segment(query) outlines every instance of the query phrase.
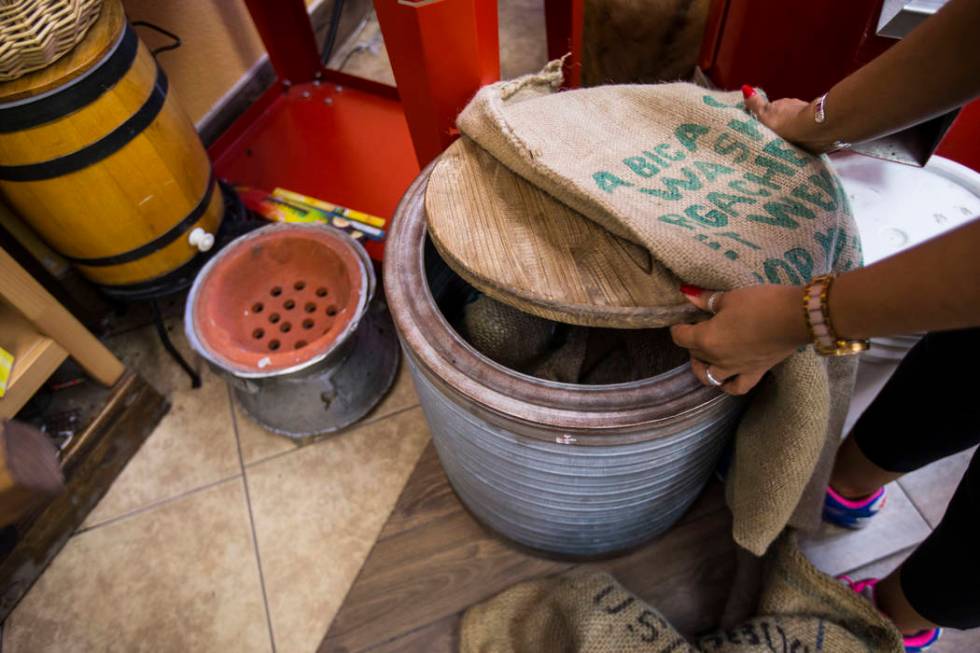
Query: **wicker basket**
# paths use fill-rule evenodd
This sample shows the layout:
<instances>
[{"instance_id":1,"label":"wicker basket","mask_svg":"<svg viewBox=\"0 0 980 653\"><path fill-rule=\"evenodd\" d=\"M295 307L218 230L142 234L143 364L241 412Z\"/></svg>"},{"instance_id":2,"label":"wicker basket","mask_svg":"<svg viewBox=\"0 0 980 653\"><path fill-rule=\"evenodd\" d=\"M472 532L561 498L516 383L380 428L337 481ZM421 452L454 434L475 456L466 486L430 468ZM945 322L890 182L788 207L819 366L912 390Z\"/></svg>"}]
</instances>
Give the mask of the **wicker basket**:
<instances>
[{"instance_id":1,"label":"wicker basket","mask_svg":"<svg viewBox=\"0 0 980 653\"><path fill-rule=\"evenodd\" d=\"M0 0L0 81L13 80L29 72L44 68L71 50L84 36L89 28L99 16L102 0Z\"/></svg>"}]
</instances>

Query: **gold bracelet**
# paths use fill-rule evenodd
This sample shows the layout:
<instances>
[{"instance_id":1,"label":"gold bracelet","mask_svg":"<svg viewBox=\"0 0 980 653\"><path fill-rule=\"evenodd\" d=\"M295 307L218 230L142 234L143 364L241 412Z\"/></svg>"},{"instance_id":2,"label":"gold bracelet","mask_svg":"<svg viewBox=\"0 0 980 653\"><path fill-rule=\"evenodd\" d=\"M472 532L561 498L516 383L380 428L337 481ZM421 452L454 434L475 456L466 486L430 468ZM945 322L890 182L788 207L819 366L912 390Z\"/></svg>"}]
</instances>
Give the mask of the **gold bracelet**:
<instances>
[{"instance_id":1,"label":"gold bracelet","mask_svg":"<svg viewBox=\"0 0 980 653\"><path fill-rule=\"evenodd\" d=\"M803 296L803 307L805 319L814 348L817 353L824 356L839 356L854 355L870 348L870 342L865 339L845 339L838 336L831 323L829 307L829 295L834 278L831 274L816 276L805 286Z\"/></svg>"}]
</instances>

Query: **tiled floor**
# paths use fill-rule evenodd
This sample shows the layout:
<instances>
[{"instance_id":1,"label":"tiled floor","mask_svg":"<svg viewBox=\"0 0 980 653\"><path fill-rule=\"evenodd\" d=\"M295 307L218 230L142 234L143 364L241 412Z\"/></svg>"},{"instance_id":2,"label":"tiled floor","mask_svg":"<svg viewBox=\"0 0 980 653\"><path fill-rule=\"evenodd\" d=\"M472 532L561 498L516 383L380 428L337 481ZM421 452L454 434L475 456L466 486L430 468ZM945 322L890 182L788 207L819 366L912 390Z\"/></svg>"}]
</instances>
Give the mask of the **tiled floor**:
<instances>
[{"instance_id":1,"label":"tiled floor","mask_svg":"<svg viewBox=\"0 0 980 653\"><path fill-rule=\"evenodd\" d=\"M165 354L150 327L111 338L109 345L171 397L173 408L80 529L9 618L4 629L4 651L311 651L319 643L429 437L408 376L403 371L383 403L354 430L303 447L263 430L236 411L224 381L205 369L203 388L191 391L187 378ZM169 329L180 350L188 351L178 322L173 320Z\"/></svg>"},{"instance_id":2,"label":"tiled floor","mask_svg":"<svg viewBox=\"0 0 980 653\"><path fill-rule=\"evenodd\" d=\"M127 467L100 504L5 623L4 652L136 650L214 651L312 651L322 638L367 555L429 437L413 388L403 368L385 401L357 428L303 447L261 429L237 410L222 379L204 369L205 387L191 391L188 380L163 351L153 331L148 327L113 337L108 344L172 399L173 409ZM895 567L936 524L969 458L968 451L910 475L892 486L889 506L867 530L852 533L828 527L804 542L805 551L826 573L883 574ZM980 650L979 633L956 633L940 651ZM188 351L178 320L170 320L170 330L181 351ZM865 368L881 384L888 371ZM859 397L854 404L862 409L868 397Z\"/></svg>"},{"instance_id":3,"label":"tiled floor","mask_svg":"<svg viewBox=\"0 0 980 653\"><path fill-rule=\"evenodd\" d=\"M824 523L817 534L801 538L801 548L810 560L821 570L832 575L842 574L881 558L916 545L929 534L930 528L898 483L888 487L889 495L887 507L864 530L849 532Z\"/></svg>"}]
</instances>

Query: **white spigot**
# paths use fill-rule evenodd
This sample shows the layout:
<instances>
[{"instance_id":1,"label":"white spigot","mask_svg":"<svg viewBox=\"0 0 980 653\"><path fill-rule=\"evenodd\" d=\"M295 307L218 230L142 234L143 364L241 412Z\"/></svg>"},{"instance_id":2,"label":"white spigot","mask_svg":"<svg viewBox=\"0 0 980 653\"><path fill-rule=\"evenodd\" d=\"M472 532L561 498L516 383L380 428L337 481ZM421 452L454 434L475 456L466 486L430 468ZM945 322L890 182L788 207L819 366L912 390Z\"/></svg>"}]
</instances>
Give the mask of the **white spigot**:
<instances>
[{"instance_id":1,"label":"white spigot","mask_svg":"<svg viewBox=\"0 0 980 653\"><path fill-rule=\"evenodd\" d=\"M209 250L213 247L215 240L214 236L201 227L194 228L189 235L188 241L191 246L196 248L201 252L205 252Z\"/></svg>"}]
</instances>

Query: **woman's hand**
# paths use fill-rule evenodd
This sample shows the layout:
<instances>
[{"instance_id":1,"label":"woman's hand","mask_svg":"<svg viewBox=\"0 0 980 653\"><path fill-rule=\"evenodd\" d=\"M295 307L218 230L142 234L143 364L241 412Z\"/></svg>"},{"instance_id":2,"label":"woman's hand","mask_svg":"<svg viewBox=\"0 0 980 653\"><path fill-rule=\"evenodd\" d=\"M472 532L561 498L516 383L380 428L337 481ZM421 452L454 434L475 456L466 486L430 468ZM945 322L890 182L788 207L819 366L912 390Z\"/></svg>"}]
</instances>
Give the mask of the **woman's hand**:
<instances>
[{"instance_id":1,"label":"woman's hand","mask_svg":"<svg viewBox=\"0 0 980 653\"><path fill-rule=\"evenodd\" d=\"M819 154L830 151L833 147L832 142L827 142L825 137L821 139L818 134L818 126L813 117L814 111L809 103L796 99L780 99L770 103L764 95L747 85L742 87L746 110L756 117L759 121L784 139L814 154Z\"/></svg>"},{"instance_id":2,"label":"woman's hand","mask_svg":"<svg viewBox=\"0 0 980 653\"><path fill-rule=\"evenodd\" d=\"M676 325L670 328L673 340L679 346L689 349L692 357L692 370L702 383L713 386L708 374L721 383L721 390L734 395L744 394L754 387L766 372L810 340L803 313L802 288L793 286L759 285L724 292L705 290L691 286L682 286L681 290L693 304L705 311L716 310L715 315L706 321L693 325ZM714 301L710 300L717 292L722 292Z\"/></svg>"}]
</instances>

